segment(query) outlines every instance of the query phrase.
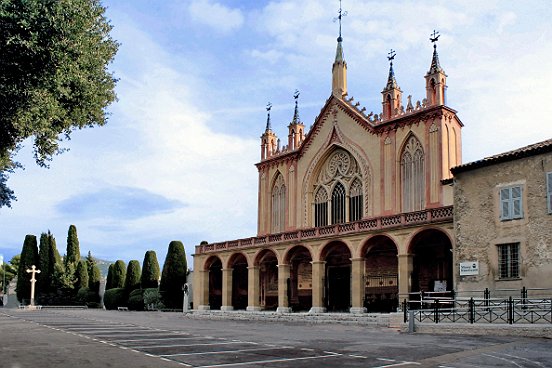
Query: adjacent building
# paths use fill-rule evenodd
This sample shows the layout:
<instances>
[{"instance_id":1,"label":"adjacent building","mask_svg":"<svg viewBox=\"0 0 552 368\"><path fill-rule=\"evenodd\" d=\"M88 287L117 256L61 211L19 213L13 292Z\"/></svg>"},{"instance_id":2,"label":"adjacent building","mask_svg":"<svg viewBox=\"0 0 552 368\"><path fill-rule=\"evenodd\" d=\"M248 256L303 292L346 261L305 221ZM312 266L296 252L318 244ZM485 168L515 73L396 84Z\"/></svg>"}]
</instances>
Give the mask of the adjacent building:
<instances>
[{"instance_id":1,"label":"adjacent building","mask_svg":"<svg viewBox=\"0 0 552 368\"><path fill-rule=\"evenodd\" d=\"M487 288L491 290L518 290L524 287L531 289L552 288L552 139L452 168L454 179L454 223L456 268L455 273L457 278L456 289L461 293L470 293Z\"/></svg>"}]
</instances>

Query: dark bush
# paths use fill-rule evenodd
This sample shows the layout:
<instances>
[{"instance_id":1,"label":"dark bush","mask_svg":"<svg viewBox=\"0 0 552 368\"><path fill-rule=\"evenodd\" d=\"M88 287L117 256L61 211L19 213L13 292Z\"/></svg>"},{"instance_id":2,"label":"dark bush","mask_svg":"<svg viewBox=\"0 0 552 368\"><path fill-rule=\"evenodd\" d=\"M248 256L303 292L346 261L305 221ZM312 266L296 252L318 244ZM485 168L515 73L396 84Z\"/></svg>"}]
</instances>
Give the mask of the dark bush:
<instances>
[{"instance_id":1,"label":"dark bush","mask_svg":"<svg viewBox=\"0 0 552 368\"><path fill-rule=\"evenodd\" d=\"M107 290L104 294L104 305L106 309L111 310L116 309L119 307L127 307L127 294L125 288L115 288Z\"/></svg>"},{"instance_id":2,"label":"dark bush","mask_svg":"<svg viewBox=\"0 0 552 368\"><path fill-rule=\"evenodd\" d=\"M152 310L163 309L164 307L160 300L160 296L158 288L145 288L147 289L143 289L143 298L146 311L147 310Z\"/></svg>"},{"instance_id":3,"label":"dark bush","mask_svg":"<svg viewBox=\"0 0 552 368\"><path fill-rule=\"evenodd\" d=\"M79 304L85 305L89 307L90 308L98 308L100 305L100 298L98 294L94 291L87 287L82 287L84 288L80 288L77 294L76 298Z\"/></svg>"},{"instance_id":4,"label":"dark bush","mask_svg":"<svg viewBox=\"0 0 552 368\"><path fill-rule=\"evenodd\" d=\"M132 291L131 291L129 295L128 302L128 307L130 310L143 311L144 309L144 305L143 290L141 289L136 289Z\"/></svg>"}]
</instances>

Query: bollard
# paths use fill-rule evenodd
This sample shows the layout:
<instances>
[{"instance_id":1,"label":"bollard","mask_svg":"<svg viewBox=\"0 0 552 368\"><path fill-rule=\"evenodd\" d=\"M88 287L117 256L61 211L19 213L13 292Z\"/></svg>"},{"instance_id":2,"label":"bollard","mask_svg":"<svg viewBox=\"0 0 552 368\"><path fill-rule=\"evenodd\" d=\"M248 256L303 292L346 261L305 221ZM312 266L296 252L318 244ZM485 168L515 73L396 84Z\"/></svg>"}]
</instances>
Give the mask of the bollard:
<instances>
[{"instance_id":1,"label":"bollard","mask_svg":"<svg viewBox=\"0 0 552 368\"><path fill-rule=\"evenodd\" d=\"M409 328L408 331L410 333L414 333L416 329L415 326L415 319L414 315L415 311L413 310L409 310L408 313Z\"/></svg>"}]
</instances>

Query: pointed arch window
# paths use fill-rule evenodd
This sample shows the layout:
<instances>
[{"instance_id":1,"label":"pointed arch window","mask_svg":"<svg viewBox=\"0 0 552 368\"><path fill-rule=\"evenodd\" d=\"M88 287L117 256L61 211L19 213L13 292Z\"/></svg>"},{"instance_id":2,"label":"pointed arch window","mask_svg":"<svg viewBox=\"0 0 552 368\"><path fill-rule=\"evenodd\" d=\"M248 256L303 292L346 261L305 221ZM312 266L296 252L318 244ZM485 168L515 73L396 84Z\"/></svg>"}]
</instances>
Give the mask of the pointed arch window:
<instances>
[{"instance_id":1,"label":"pointed arch window","mask_svg":"<svg viewBox=\"0 0 552 368\"><path fill-rule=\"evenodd\" d=\"M346 220L346 210L345 205L346 195L344 186L339 181L334 188L332 195L332 201L331 205L332 211L332 224L344 223Z\"/></svg>"},{"instance_id":2,"label":"pointed arch window","mask_svg":"<svg viewBox=\"0 0 552 368\"><path fill-rule=\"evenodd\" d=\"M326 189L321 186L317 191L315 197L315 225L316 227L328 225L328 195Z\"/></svg>"},{"instance_id":3,"label":"pointed arch window","mask_svg":"<svg viewBox=\"0 0 552 368\"><path fill-rule=\"evenodd\" d=\"M361 180L355 179L351 185L349 201L349 205L350 221L356 221L362 219L363 207L363 202L362 185Z\"/></svg>"},{"instance_id":4,"label":"pointed arch window","mask_svg":"<svg viewBox=\"0 0 552 368\"><path fill-rule=\"evenodd\" d=\"M424 166L424 154L420 141L413 136L411 136L408 141L401 156L401 175L403 212L408 212L422 210L425 206L425 189Z\"/></svg>"},{"instance_id":5,"label":"pointed arch window","mask_svg":"<svg viewBox=\"0 0 552 368\"><path fill-rule=\"evenodd\" d=\"M286 208L285 204L286 202L286 189L282 174L279 174L275 181L272 191L272 232L275 233L284 231L285 227L285 212Z\"/></svg>"}]
</instances>

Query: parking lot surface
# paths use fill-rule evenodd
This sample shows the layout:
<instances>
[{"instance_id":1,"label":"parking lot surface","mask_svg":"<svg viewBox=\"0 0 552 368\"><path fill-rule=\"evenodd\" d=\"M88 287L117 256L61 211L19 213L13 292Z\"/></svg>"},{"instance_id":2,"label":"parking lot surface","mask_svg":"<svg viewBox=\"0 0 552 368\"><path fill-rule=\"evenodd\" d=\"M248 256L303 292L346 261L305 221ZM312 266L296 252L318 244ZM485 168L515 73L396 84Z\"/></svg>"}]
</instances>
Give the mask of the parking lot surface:
<instances>
[{"instance_id":1,"label":"parking lot surface","mask_svg":"<svg viewBox=\"0 0 552 368\"><path fill-rule=\"evenodd\" d=\"M177 313L145 312L124 312L93 310L53 310L25 311L0 309L0 334L2 345L0 352L0 365L12 368L36 367L175 367L180 366L200 368L229 367L360 367L375 368L398 367L433 367L448 368L481 367L552 367L552 341L545 339L529 339L513 337L429 335L403 334L390 329L332 324L266 323L247 321L216 321L191 319Z\"/></svg>"}]
</instances>

